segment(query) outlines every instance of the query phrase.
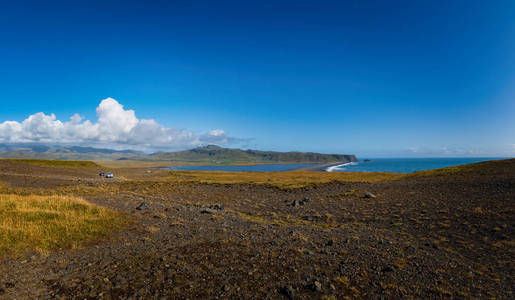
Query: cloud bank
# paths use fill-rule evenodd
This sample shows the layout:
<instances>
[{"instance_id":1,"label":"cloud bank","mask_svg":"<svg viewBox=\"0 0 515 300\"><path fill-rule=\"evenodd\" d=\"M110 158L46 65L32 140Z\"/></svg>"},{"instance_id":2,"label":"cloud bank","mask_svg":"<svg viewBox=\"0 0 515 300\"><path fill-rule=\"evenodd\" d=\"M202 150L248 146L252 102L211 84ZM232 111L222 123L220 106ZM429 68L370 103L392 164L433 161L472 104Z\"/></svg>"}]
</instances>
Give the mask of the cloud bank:
<instances>
[{"instance_id":1,"label":"cloud bank","mask_svg":"<svg viewBox=\"0 0 515 300\"><path fill-rule=\"evenodd\" d=\"M127 148L145 150L168 149L179 149L208 144L224 145L236 140L227 136L226 131L219 129L213 130L203 134L198 134L191 131L174 128L167 128L150 119L138 119L134 110L126 110L122 104L112 98L108 98L101 101L96 110L98 121L94 123L88 120L84 120L78 114L74 114L69 121L64 122L57 120L54 114L47 115L41 112L32 115L20 123L16 121L6 121L0 124L0 143L28 143L67 144L105 146L117 148Z\"/></svg>"}]
</instances>

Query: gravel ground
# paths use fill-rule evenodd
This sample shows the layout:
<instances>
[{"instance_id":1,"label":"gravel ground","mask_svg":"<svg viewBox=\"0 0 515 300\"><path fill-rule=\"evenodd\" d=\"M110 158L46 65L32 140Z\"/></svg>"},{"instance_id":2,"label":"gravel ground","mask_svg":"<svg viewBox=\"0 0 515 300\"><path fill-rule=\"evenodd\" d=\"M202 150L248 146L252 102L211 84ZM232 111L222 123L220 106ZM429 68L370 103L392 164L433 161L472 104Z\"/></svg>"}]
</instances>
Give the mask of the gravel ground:
<instances>
[{"instance_id":1,"label":"gravel ground","mask_svg":"<svg viewBox=\"0 0 515 300\"><path fill-rule=\"evenodd\" d=\"M18 258L8 257L0 258L0 299L183 299L210 298L264 299L359 298L369 299L430 298L487 298L514 299L515 159L500 162L482 163L474 171L434 176L418 176L395 181L372 183L331 183L297 189L286 190L260 185L232 184L167 184L156 171L148 178L130 176L144 170L125 169L118 171L125 179L107 182L118 192L84 193L85 200L125 213L132 220L130 228L108 239L76 249L57 249L46 254L30 253ZM14 189L41 191L75 186L106 189L104 180L97 178L96 171L84 169L52 169L41 167L23 167L3 161L0 165L0 180Z\"/></svg>"}]
</instances>

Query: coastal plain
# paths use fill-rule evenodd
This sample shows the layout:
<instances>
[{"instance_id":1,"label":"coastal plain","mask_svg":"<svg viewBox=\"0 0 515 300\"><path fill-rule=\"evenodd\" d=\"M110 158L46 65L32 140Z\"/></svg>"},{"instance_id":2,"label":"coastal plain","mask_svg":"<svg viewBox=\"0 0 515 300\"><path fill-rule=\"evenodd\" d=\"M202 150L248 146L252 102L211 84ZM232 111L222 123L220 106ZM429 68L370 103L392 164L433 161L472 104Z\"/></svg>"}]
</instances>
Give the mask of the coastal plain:
<instances>
[{"instance_id":1,"label":"coastal plain","mask_svg":"<svg viewBox=\"0 0 515 300\"><path fill-rule=\"evenodd\" d=\"M95 238L89 231L82 242L65 242L4 249L0 254L0 299L162 299L207 298L314 299L484 298L513 299L515 248L515 159L486 162L407 174L294 171L266 173L177 171L148 168L156 165L113 165L109 168L92 162L29 160L5 160L0 162L0 199L15 199L68 197L106 211L113 223L113 231L102 230ZM116 178L108 179L97 175L102 171L114 172ZM0 227L0 238L7 235L8 229Z\"/></svg>"}]
</instances>

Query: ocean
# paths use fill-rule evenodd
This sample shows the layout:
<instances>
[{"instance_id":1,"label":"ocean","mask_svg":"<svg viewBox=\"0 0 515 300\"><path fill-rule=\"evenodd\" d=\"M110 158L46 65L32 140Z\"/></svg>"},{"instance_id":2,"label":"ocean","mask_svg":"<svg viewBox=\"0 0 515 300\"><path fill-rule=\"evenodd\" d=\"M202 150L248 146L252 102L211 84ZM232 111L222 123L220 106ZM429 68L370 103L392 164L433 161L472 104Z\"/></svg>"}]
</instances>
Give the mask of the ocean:
<instances>
[{"instance_id":1,"label":"ocean","mask_svg":"<svg viewBox=\"0 0 515 300\"><path fill-rule=\"evenodd\" d=\"M348 163L327 168L326 170L332 172L384 172L407 173L424 170L440 168L473 163L490 160L500 159L502 158L371 158L369 159L360 159L359 162ZM296 163L294 164L267 164L245 165L218 165L196 166L176 166L168 167L165 169L176 170L213 171L237 171L260 172L266 172L289 171L305 167L316 165L312 163Z\"/></svg>"},{"instance_id":2,"label":"ocean","mask_svg":"<svg viewBox=\"0 0 515 300\"><path fill-rule=\"evenodd\" d=\"M411 173L417 171L427 170L467 164L491 160L502 159L500 158L372 158L368 159L361 159L357 162L344 164L327 168L326 170L331 172L384 172L407 173Z\"/></svg>"}]
</instances>

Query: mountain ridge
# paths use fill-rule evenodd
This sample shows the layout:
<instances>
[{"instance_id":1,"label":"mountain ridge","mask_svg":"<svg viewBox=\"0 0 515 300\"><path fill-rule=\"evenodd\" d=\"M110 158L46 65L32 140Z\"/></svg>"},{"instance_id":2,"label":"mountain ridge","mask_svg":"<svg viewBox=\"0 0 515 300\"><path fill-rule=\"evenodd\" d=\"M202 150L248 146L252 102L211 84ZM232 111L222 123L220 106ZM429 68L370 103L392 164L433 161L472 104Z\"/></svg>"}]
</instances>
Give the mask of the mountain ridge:
<instances>
[{"instance_id":1,"label":"mountain ridge","mask_svg":"<svg viewBox=\"0 0 515 300\"><path fill-rule=\"evenodd\" d=\"M253 162L318 162L322 163L335 162L350 162L357 161L356 155L342 154L326 154L311 152L302 152L294 151L286 152L270 151L254 150L250 149L246 150L231 148L225 148L214 145L207 145L209 146L199 147L193 149L174 152L160 152L149 155L150 158L158 160L179 161L190 161L194 162L215 161L230 161Z\"/></svg>"},{"instance_id":2,"label":"mountain ridge","mask_svg":"<svg viewBox=\"0 0 515 300\"><path fill-rule=\"evenodd\" d=\"M121 157L126 156L136 157L146 155L143 152L131 150L116 150L104 148L100 148L77 146L54 146L38 144L0 144L0 158L25 158L42 159L65 160L115 160Z\"/></svg>"},{"instance_id":3,"label":"mountain ridge","mask_svg":"<svg viewBox=\"0 0 515 300\"><path fill-rule=\"evenodd\" d=\"M53 146L33 144L0 144L0 158L26 158L43 159L66 160L120 160L153 161L196 162L216 163L229 162L316 162L320 163L341 162L347 162L358 161L354 155L342 154L326 154L311 152L300 152L296 151L284 152L255 150L249 149L245 150L234 148L226 148L215 145L208 145L186 150L171 152L159 152L148 154L139 151L129 150L116 150L104 148L100 148L76 146Z\"/></svg>"}]
</instances>

